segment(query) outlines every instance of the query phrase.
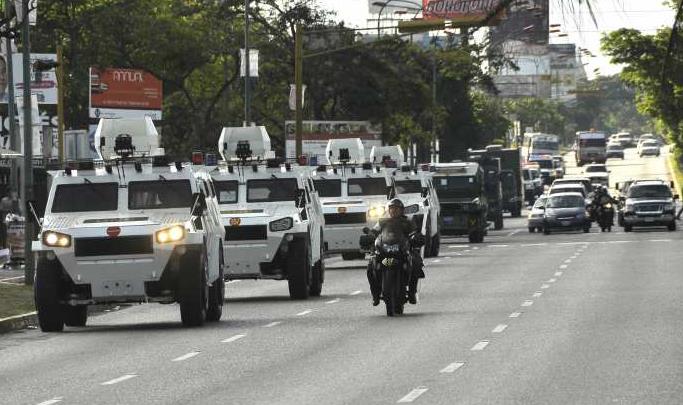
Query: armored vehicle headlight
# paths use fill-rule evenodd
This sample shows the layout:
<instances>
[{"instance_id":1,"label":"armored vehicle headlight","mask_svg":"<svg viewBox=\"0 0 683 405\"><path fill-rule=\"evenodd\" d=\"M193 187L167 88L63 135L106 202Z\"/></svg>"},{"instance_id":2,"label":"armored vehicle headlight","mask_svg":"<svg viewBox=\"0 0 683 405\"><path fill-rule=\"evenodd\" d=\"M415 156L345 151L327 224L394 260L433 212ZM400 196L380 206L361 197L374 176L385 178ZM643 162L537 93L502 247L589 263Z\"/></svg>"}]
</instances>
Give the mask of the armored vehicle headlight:
<instances>
[{"instance_id":1,"label":"armored vehicle headlight","mask_svg":"<svg viewBox=\"0 0 683 405\"><path fill-rule=\"evenodd\" d=\"M371 207L368 211L368 218L373 219L378 219L384 216L386 209L383 205L378 205Z\"/></svg>"},{"instance_id":2,"label":"armored vehicle headlight","mask_svg":"<svg viewBox=\"0 0 683 405\"><path fill-rule=\"evenodd\" d=\"M175 225L156 232L155 237L156 241L161 244L177 242L184 239L186 234L185 228L181 225Z\"/></svg>"},{"instance_id":3,"label":"armored vehicle headlight","mask_svg":"<svg viewBox=\"0 0 683 405\"><path fill-rule=\"evenodd\" d=\"M288 230L292 228L293 226L293 219L290 217L287 217L273 221L269 223L269 227L271 232L280 232Z\"/></svg>"},{"instance_id":4,"label":"armored vehicle headlight","mask_svg":"<svg viewBox=\"0 0 683 405\"><path fill-rule=\"evenodd\" d=\"M404 213L408 215L414 214L418 212L419 212L419 206L418 204L414 204L406 207L405 208Z\"/></svg>"},{"instance_id":5,"label":"armored vehicle headlight","mask_svg":"<svg viewBox=\"0 0 683 405\"><path fill-rule=\"evenodd\" d=\"M47 246L52 247L58 247L65 248L71 246L71 236L66 234L61 233L52 231L47 231L42 234L42 243Z\"/></svg>"}]
</instances>

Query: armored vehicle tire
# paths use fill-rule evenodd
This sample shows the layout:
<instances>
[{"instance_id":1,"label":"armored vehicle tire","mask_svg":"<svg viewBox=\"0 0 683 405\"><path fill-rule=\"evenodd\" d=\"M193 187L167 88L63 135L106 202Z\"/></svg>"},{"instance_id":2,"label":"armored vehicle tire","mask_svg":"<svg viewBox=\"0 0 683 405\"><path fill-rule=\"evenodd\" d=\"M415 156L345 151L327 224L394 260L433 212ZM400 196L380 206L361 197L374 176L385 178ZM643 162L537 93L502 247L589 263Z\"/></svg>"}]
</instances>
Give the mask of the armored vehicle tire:
<instances>
[{"instance_id":1,"label":"armored vehicle tire","mask_svg":"<svg viewBox=\"0 0 683 405\"><path fill-rule=\"evenodd\" d=\"M308 243L303 239L299 238L293 240L289 245L289 253L287 257L287 267L289 291L291 299L300 300L306 300L309 296L309 288L311 268Z\"/></svg>"},{"instance_id":2,"label":"armored vehicle tire","mask_svg":"<svg viewBox=\"0 0 683 405\"><path fill-rule=\"evenodd\" d=\"M667 227L669 231L676 231L677 228L676 223L677 222L673 221Z\"/></svg>"},{"instance_id":3,"label":"armored vehicle tire","mask_svg":"<svg viewBox=\"0 0 683 405\"><path fill-rule=\"evenodd\" d=\"M424 257L433 257L432 250L433 239L431 237L431 224L432 223L428 222L427 223L425 234L424 255ZM429 221L429 218L426 220Z\"/></svg>"},{"instance_id":4,"label":"armored vehicle tire","mask_svg":"<svg viewBox=\"0 0 683 405\"><path fill-rule=\"evenodd\" d=\"M437 233L431 240L430 251L431 249L430 256L433 257L438 257L440 252L440 234L438 231Z\"/></svg>"},{"instance_id":5,"label":"armored vehicle tire","mask_svg":"<svg viewBox=\"0 0 683 405\"><path fill-rule=\"evenodd\" d=\"M208 305L206 316L206 321L213 322L221 321L225 296L224 264L223 253L223 248L221 244L219 255L219 276L209 288Z\"/></svg>"},{"instance_id":6,"label":"armored vehicle tire","mask_svg":"<svg viewBox=\"0 0 683 405\"><path fill-rule=\"evenodd\" d=\"M68 305L63 305L64 317L64 322L67 326L74 327L82 327L86 325L88 316L87 309L87 305L78 305L74 306Z\"/></svg>"},{"instance_id":7,"label":"armored vehicle tire","mask_svg":"<svg viewBox=\"0 0 683 405\"><path fill-rule=\"evenodd\" d=\"M206 283L206 270L207 262L205 252L202 250L194 254L188 251L184 256L181 265L179 281L179 294L181 317L183 325L189 327L202 326L206 318L208 294Z\"/></svg>"},{"instance_id":8,"label":"armored vehicle tire","mask_svg":"<svg viewBox=\"0 0 683 405\"><path fill-rule=\"evenodd\" d=\"M624 231L627 232L632 232L632 225L629 225L625 224L624 227Z\"/></svg>"},{"instance_id":9,"label":"armored vehicle tire","mask_svg":"<svg viewBox=\"0 0 683 405\"><path fill-rule=\"evenodd\" d=\"M358 252L343 252L342 255L342 259L346 261L355 260L363 260L365 257L364 253Z\"/></svg>"},{"instance_id":10,"label":"armored vehicle tire","mask_svg":"<svg viewBox=\"0 0 683 405\"><path fill-rule=\"evenodd\" d=\"M522 208L520 204L519 206L516 206L511 212L511 216L515 218L521 217Z\"/></svg>"},{"instance_id":11,"label":"armored vehicle tire","mask_svg":"<svg viewBox=\"0 0 683 405\"><path fill-rule=\"evenodd\" d=\"M59 269L56 263L43 258L39 258L36 267L36 273L34 287L34 295L39 325L43 332L55 332L62 331L64 326L64 314L62 305L59 301L59 294L62 281L60 277Z\"/></svg>"},{"instance_id":12,"label":"armored vehicle tire","mask_svg":"<svg viewBox=\"0 0 683 405\"><path fill-rule=\"evenodd\" d=\"M484 231L480 230L473 232L469 234L469 242L472 243L483 243L484 241Z\"/></svg>"},{"instance_id":13,"label":"armored vehicle tire","mask_svg":"<svg viewBox=\"0 0 683 405\"><path fill-rule=\"evenodd\" d=\"M536 228L534 227L529 227L528 229L529 233L535 233Z\"/></svg>"},{"instance_id":14,"label":"armored vehicle tire","mask_svg":"<svg viewBox=\"0 0 683 405\"><path fill-rule=\"evenodd\" d=\"M494 223L494 228L495 230L499 230L503 229L504 225L503 216L502 212L495 218Z\"/></svg>"}]
</instances>

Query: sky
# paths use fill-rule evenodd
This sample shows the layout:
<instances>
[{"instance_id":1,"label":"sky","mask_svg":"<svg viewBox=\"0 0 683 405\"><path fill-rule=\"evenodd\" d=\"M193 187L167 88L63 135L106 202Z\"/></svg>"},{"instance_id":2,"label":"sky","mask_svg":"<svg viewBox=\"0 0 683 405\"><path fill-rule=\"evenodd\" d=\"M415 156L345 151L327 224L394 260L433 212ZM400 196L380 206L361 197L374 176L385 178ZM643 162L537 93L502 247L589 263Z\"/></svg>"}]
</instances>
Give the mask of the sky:
<instances>
[{"instance_id":1,"label":"sky","mask_svg":"<svg viewBox=\"0 0 683 405\"><path fill-rule=\"evenodd\" d=\"M597 28L586 8L575 14L563 13L559 5L559 0L550 0L551 7L550 16L550 24L561 24L560 29L562 33L566 33L568 37L553 37L558 34L551 34L551 43L574 43L583 48L589 49L596 57L583 59L588 77L593 78L598 73L602 75L610 75L620 72L623 67L609 63L609 57L603 55L600 50L600 39L603 33L609 32L624 27L638 29L648 34L653 34L657 28L664 26L672 26L675 19L675 12L671 7L663 5L661 0L592 0L597 21ZM344 20L349 26L360 27L368 27L368 18L373 18L368 12L368 5L373 0L317 0L321 5L328 9L337 12L337 20Z\"/></svg>"}]
</instances>

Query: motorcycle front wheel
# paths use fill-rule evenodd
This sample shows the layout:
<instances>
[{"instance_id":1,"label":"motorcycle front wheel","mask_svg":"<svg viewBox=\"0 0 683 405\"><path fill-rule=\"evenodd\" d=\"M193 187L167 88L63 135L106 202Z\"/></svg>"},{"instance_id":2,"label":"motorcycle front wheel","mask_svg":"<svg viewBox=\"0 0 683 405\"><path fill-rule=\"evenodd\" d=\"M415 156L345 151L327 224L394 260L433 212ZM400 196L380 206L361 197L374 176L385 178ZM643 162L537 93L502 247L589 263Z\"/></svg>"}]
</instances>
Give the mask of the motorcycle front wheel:
<instances>
[{"instance_id":1,"label":"motorcycle front wheel","mask_svg":"<svg viewBox=\"0 0 683 405\"><path fill-rule=\"evenodd\" d=\"M401 299L400 290L401 282L399 269L383 268L382 287L382 293L385 303L387 316L392 317L396 314L401 314L403 311L403 303Z\"/></svg>"}]
</instances>

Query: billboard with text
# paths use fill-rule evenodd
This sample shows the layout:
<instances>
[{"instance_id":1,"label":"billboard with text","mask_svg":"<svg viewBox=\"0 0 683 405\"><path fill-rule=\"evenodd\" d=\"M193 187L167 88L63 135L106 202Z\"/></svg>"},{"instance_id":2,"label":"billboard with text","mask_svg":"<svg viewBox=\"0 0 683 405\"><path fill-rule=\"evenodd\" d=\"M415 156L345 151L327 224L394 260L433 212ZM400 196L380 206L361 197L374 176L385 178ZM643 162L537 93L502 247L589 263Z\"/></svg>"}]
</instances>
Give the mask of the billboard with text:
<instances>
[{"instance_id":1,"label":"billboard with text","mask_svg":"<svg viewBox=\"0 0 683 405\"><path fill-rule=\"evenodd\" d=\"M502 0L423 0L423 15L424 19L443 19L452 21L457 24L476 24L481 22L488 17L491 13L496 11L500 5ZM495 25L499 22L500 14L494 19L487 25Z\"/></svg>"},{"instance_id":2,"label":"billboard with text","mask_svg":"<svg viewBox=\"0 0 683 405\"><path fill-rule=\"evenodd\" d=\"M163 95L162 90L162 82L150 73L143 70L115 68L98 69L93 67L90 71L90 118L132 118L149 116L156 120L161 119Z\"/></svg>"}]
</instances>

